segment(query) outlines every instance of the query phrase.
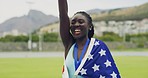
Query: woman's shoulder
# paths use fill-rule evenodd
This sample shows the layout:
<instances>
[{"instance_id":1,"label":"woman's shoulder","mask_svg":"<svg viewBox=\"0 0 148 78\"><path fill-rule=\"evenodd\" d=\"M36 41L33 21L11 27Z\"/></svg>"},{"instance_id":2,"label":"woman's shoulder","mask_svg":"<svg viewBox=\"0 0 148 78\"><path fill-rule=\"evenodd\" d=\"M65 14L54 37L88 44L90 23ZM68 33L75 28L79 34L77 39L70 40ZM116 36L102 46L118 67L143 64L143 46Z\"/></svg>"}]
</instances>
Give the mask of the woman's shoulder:
<instances>
[{"instance_id":1,"label":"woman's shoulder","mask_svg":"<svg viewBox=\"0 0 148 78\"><path fill-rule=\"evenodd\" d=\"M95 39L94 44L95 48L97 45L97 47L101 47L105 49L109 49L108 48L107 44L103 41L96 38L93 39Z\"/></svg>"},{"instance_id":2,"label":"woman's shoulder","mask_svg":"<svg viewBox=\"0 0 148 78\"><path fill-rule=\"evenodd\" d=\"M95 44L96 42L101 44L105 44L105 42L96 38L92 38L90 39L95 39Z\"/></svg>"}]
</instances>

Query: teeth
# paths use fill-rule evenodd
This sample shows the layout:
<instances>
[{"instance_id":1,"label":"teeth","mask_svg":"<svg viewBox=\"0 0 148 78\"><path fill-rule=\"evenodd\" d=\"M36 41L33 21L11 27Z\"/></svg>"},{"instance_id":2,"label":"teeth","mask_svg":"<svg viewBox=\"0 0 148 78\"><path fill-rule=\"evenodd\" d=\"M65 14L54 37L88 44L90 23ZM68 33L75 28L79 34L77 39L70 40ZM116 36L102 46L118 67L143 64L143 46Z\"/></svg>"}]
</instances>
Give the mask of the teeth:
<instances>
[{"instance_id":1,"label":"teeth","mask_svg":"<svg viewBox=\"0 0 148 78\"><path fill-rule=\"evenodd\" d=\"M75 32L79 32L81 30L79 29L75 29Z\"/></svg>"}]
</instances>

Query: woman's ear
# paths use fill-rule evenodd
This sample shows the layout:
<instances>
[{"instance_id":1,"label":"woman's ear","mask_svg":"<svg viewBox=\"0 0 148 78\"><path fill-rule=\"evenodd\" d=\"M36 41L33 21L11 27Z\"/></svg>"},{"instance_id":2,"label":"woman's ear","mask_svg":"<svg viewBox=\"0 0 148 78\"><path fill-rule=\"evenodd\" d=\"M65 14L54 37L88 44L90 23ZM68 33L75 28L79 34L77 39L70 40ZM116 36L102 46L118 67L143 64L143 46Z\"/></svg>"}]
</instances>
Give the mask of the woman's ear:
<instances>
[{"instance_id":1,"label":"woman's ear","mask_svg":"<svg viewBox=\"0 0 148 78\"><path fill-rule=\"evenodd\" d=\"M69 31L72 36L72 33L71 28Z\"/></svg>"},{"instance_id":2,"label":"woman's ear","mask_svg":"<svg viewBox=\"0 0 148 78\"><path fill-rule=\"evenodd\" d=\"M92 30L92 26L91 27L90 25L89 30Z\"/></svg>"}]
</instances>

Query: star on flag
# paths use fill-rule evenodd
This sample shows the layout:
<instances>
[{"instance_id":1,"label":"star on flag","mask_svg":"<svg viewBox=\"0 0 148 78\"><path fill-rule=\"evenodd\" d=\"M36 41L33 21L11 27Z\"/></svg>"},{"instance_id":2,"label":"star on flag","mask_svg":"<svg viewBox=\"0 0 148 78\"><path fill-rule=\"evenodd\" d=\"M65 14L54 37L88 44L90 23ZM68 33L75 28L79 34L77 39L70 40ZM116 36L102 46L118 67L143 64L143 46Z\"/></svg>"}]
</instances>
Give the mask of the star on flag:
<instances>
[{"instance_id":1,"label":"star on flag","mask_svg":"<svg viewBox=\"0 0 148 78\"><path fill-rule=\"evenodd\" d=\"M106 66L106 67L111 66L111 62L108 60L104 63Z\"/></svg>"},{"instance_id":2,"label":"star on flag","mask_svg":"<svg viewBox=\"0 0 148 78\"><path fill-rule=\"evenodd\" d=\"M95 46L100 45L99 42L100 41L96 41L94 44Z\"/></svg>"},{"instance_id":3,"label":"star on flag","mask_svg":"<svg viewBox=\"0 0 148 78\"><path fill-rule=\"evenodd\" d=\"M106 55L105 52L107 51L102 49L101 50L99 53L101 56Z\"/></svg>"},{"instance_id":4,"label":"star on flag","mask_svg":"<svg viewBox=\"0 0 148 78\"><path fill-rule=\"evenodd\" d=\"M94 72L98 70L99 72L99 65L94 64L94 66L92 67L94 70Z\"/></svg>"},{"instance_id":5,"label":"star on flag","mask_svg":"<svg viewBox=\"0 0 148 78\"><path fill-rule=\"evenodd\" d=\"M80 72L82 74L80 75L88 74L86 73L87 69L83 69L83 67Z\"/></svg>"},{"instance_id":6,"label":"star on flag","mask_svg":"<svg viewBox=\"0 0 148 78\"><path fill-rule=\"evenodd\" d=\"M100 77L98 78L105 78L105 76L100 75Z\"/></svg>"},{"instance_id":7,"label":"star on flag","mask_svg":"<svg viewBox=\"0 0 148 78\"><path fill-rule=\"evenodd\" d=\"M89 54L88 56L88 60L89 60L93 59L93 55Z\"/></svg>"},{"instance_id":8,"label":"star on flag","mask_svg":"<svg viewBox=\"0 0 148 78\"><path fill-rule=\"evenodd\" d=\"M117 74L113 71L113 73L109 75L113 76L111 77L113 78L117 78Z\"/></svg>"}]
</instances>

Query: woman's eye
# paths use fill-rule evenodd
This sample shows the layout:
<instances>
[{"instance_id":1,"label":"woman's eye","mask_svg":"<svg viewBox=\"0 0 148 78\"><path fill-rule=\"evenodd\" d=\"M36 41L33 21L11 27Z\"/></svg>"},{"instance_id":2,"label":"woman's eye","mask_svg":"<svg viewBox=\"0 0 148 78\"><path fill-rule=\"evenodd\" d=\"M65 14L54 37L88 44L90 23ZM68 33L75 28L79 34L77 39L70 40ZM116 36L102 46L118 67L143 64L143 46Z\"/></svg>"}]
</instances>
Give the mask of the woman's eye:
<instances>
[{"instance_id":1,"label":"woman's eye","mask_svg":"<svg viewBox=\"0 0 148 78\"><path fill-rule=\"evenodd\" d=\"M75 24L77 22L75 21L71 21L71 24Z\"/></svg>"},{"instance_id":2,"label":"woman's eye","mask_svg":"<svg viewBox=\"0 0 148 78\"><path fill-rule=\"evenodd\" d=\"M84 23L84 20L80 19L78 22L81 24Z\"/></svg>"}]
</instances>

